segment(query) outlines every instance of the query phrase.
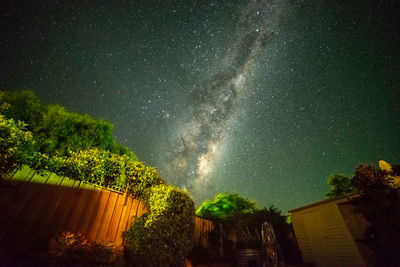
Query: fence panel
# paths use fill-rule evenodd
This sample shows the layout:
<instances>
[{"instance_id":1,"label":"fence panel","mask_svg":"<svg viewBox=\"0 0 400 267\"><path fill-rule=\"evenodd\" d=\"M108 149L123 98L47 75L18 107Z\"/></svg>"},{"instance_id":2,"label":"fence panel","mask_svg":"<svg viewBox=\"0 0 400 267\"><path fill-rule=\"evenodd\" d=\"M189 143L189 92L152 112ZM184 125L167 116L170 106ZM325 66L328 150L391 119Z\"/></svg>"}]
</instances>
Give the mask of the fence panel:
<instances>
[{"instance_id":1,"label":"fence panel","mask_svg":"<svg viewBox=\"0 0 400 267\"><path fill-rule=\"evenodd\" d=\"M91 241L112 241L118 245L122 244L122 234L133 221L148 209L138 200L128 195L103 189L89 184L53 174L40 175L26 166L11 176L3 180L0 189L0 263L6 263L20 252L30 254L34 248L38 250L41 245L46 247L51 237L65 231L81 233Z\"/></svg>"}]
</instances>

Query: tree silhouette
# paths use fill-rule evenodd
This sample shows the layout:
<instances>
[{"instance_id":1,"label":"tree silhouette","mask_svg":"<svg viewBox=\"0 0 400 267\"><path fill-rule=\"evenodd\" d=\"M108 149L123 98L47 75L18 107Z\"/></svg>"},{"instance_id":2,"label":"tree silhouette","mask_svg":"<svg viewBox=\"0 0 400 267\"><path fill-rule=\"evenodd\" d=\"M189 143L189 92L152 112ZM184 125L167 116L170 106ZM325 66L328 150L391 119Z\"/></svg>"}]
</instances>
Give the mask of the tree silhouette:
<instances>
[{"instance_id":1,"label":"tree silhouette","mask_svg":"<svg viewBox=\"0 0 400 267\"><path fill-rule=\"evenodd\" d=\"M325 195L329 198L333 198L348 194L354 191L354 187L352 183L350 178L342 174L332 174L328 179L328 184L330 187L330 191Z\"/></svg>"},{"instance_id":2,"label":"tree silhouette","mask_svg":"<svg viewBox=\"0 0 400 267\"><path fill-rule=\"evenodd\" d=\"M400 165L389 168L380 162L381 170L369 165L361 165L355 170L355 174L352 180L353 185L358 189L361 197L355 200L355 204L358 211L362 213L371 224L366 231L366 236L370 243L375 249L377 256L377 265L381 266L396 266L400 260L400 255L399 251L400 245L400 233L399 229L400 223L400 191L397 184L400 174Z\"/></svg>"}]
</instances>

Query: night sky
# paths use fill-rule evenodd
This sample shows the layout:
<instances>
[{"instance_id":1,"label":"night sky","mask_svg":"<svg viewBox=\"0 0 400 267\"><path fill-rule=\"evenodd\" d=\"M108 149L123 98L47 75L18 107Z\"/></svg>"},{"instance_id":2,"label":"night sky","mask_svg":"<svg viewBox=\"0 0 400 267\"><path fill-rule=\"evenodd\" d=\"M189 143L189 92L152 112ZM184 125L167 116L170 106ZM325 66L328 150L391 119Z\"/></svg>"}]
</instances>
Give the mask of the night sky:
<instances>
[{"instance_id":1,"label":"night sky","mask_svg":"<svg viewBox=\"0 0 400 267\"><path fill-rule=\"evenodd\" d=\"M58 103L74 111L104 118L115 124L115 137L120 143L129 147L147 164L156 167L167 182L188 189L198 204L220 192L234 192L257 201L259 207L275 205L283 211L321 200L329 189L326 183L329 174L342 173L351 176L360 163L376 164L381 158L390 163L400 163L400 8L397 0L337 1L219 1L186 0L182 1L9 1L0 0L0 90L33 89L45 103Z\"/></svg>"}]
</instances>

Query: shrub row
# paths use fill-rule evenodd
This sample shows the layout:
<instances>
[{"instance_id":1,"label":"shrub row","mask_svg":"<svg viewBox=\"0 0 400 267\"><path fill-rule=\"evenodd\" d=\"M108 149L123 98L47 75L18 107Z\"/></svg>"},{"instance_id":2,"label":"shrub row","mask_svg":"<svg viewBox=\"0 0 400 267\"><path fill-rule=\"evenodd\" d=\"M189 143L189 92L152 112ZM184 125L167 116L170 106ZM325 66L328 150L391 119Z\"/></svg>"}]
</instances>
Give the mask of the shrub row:
<instances>
[{"instance_id":1,"label":"shrub row","mask_svg":"<svg viewBox=\"0 0 400 267\"><path fill-rule=\"evenodd\" d=\"M38 152L30 163L30 167L41 172L48 171L55 173L61 176L66 176L72 179L83 181L105 187L111 188L120 191L127 191L132 194L140 195L146 188L156 185L164 183L156 169L146 166L141 162L133 161L126 155L121 156L113 153L96 148L89 148L91 149L82 150L78 152L70 152L70 155L62 157L56 156L49 156Z\"/></svg>"}]
</instances>

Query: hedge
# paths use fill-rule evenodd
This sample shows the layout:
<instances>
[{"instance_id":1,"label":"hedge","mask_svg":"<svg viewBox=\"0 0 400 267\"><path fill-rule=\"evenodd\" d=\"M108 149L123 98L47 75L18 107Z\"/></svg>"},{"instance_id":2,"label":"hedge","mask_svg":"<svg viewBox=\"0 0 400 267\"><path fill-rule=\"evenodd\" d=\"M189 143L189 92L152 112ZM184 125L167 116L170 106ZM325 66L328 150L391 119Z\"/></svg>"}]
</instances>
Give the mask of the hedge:
<instances>
[{"instance_id":1,"label":"hedge","mask_svg":"<svg viewBox=\"0 0 400 267\"><path fill-rule=\"evenodd\" d=\"M114 189L118 191L128 191L130 194L139 195L147 188L156 185L164 183L156 169L146 166L141 162L133 161L126 155L121 156L107 151L96 148L91 148L77 152L70 152L69 156L60 157L58 156L49 156L45 154L38 153L30 163L30 167L40 172L49 171L62 176L66 176L72 179L83 181L93 184Z\"/></svg>"}]
</instances>

